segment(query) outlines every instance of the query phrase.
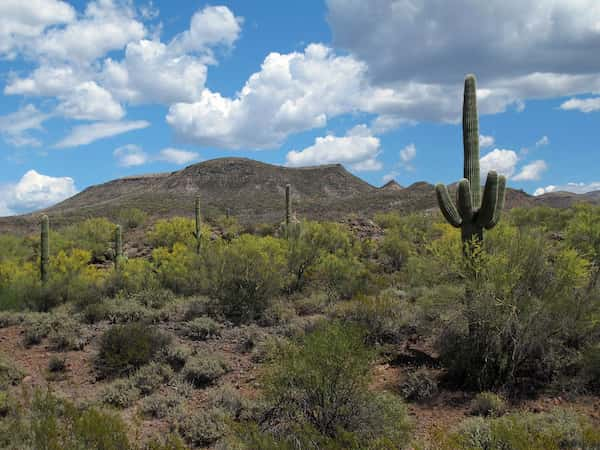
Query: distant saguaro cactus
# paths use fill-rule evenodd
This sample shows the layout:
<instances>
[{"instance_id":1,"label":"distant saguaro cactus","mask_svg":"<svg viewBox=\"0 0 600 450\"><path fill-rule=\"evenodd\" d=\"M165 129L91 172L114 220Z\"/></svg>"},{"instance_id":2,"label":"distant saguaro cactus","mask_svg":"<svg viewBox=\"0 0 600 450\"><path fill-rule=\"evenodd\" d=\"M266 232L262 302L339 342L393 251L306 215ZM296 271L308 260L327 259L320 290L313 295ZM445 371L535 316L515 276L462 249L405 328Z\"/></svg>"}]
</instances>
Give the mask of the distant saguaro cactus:
<instances>
[{"instance_id":1,"label":"distant saguaro cactus","mask_svg":"<svg viewBox=\"0 0 600 450\"><path fill-rule=\"evenodd\" d=\"M474 240L481 241L483 237L483 230L492 228L498 223L504 204L505 199L506 177L498 175L495 171L489 171L482 197L481 193L479 157L479 125L476 95L476 79L474 75L467 75L464 84L463 119L464 178L459 181L458 188L458 209L450 198L447 188L444 184L436 185L437 198L441 211L448 222L455 227L461 228L463 245L470 243Z\"/></svg>"},{"instance_id":2,"label":"distant saguaro cactus","mask_svg":"<svg viewBox=\"0 0 600 450\"><path fill-rule=\"evenodd\" d=\"M49 275L49 219L47 215L43 215L41 219L41 229L40 252L41 257L40 260L40 275L42 284L44 285L47 283Z\"/></svg>"},{"instance_id":3,"label":"distant saguaro cactus","mask_svg":"<svg viewBox=\"0 0 600 450\"><path fill-rule=\"evenodd\" d=\"M119 270L123 258L122 237L122 233L121 226L117 225L115 228L115 269Z\"/></svg>"},{"instance_id":4,"label":"distant saguaro cactus","mask_svg":"<svg viewBox=\"0 0 600 450\"><path fill-rule=\"evenodd\" d=\"M289 227L291 222L291 217L292 213L291 208L291 186L290 184L286 184L285 189L285 205L286 209L285 216L285 223L286 227Z\"/></svg>"},{"instance_id":5,"label":"distant saguaro cactus","mask_svg":"<svg viewBox=\"0 0 600 450\"><path fill-rule=\"evenodd\" d=\"M196 241L196 251L199 255L201 251L201 219L200 202L200 198L201 197L197 196L195 202L195 230L192 234Z\"/></svg>"}]
</instances>

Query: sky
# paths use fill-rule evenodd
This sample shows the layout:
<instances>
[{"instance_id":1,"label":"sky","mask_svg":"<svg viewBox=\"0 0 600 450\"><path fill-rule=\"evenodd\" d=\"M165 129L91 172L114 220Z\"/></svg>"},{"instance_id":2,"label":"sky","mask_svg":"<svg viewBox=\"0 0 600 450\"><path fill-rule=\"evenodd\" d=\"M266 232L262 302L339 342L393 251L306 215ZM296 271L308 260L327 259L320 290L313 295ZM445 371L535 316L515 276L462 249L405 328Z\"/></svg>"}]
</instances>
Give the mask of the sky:
<instances>
[{"instance_id":1,"label":"sky","mask_svg":"<svg viewBox=\"0 0 600 450\"><path fill-rule=\"evenodd\" d=\"M1 0L0 11L0 216L24 213L57 203L89 186L120 177L137 174L174 171L196 162L221 157L247 157L274 164L297 166L338 163L376 187L392 179L405 186L417 181L452 183L462 177L462 133L460 124L463 80L467 73L477 74L482 174L494 169L508 176L509 186L535 195L560 190L583 192L600 189L600 149L598 143L600 119L600 5L597 0L451 0L304 0L300 2L231 0L213 3L191 0Z\"/></svg>"}]
</instances>

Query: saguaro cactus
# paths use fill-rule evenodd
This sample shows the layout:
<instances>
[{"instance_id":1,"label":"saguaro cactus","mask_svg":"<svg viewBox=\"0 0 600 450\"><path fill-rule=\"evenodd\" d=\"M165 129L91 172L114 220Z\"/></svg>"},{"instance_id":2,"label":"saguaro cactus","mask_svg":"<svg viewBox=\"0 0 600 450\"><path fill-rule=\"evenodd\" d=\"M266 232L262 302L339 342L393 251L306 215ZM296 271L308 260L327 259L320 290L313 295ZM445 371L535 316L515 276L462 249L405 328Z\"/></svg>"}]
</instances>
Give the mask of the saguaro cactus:
<instances>
[{"instance_id":1,"label":"saguaro cactus","mask_svg":"<svg viewBox=\"0 0 600 450\"><path fill-rule=\"evenodd\" d=\"M40 261L40 275L42 284L44 285L47 283L49 275L49 219L47 215L43 215L41 219L41 229L40 252L41 256Z\"/></svg>"},{"instance_id":2,"label":"saguaro cactus","mask_svg":"<svg viewBox=\"0 0 600 450\"><path fill-rule=\"evenodd\" d=\"M290 184L286 184L285 189L285 204L286 208L285 217L285 223L286 227L289 227L291 222L291 217L292 213L291 208L291 186Z\"/></svg>"},{"instance_id":3,"label":"saguaro cactus","mask_svg":"<svg viewBox=\"0 0 600 450\"><path fill-rule=\"evenodd\" d=\"M463 244L471 243L474 239L480 242L483 238L483 230L493 228L499 221L505 198L506 178L498 175L495 171L489 171L482 196L480 183L479 148L479 128L476 95L476 79L474 75L466 75L464 89L463 114L464 178L459 181L458 188L458 208L454 205L444 184L436 185L437 198L441 211L448 222L455 227L461 228Z\"/></svg>"},{"instance_id":4,"label":"saguaro cactus","mask_svg":"<svg viewBox=\"0 0 600 450\"><path fill-rule=\"evenodd\" d=\"M196 241L196 251L199 255L201 251L201 219L200 202L200 198L201 197L197 196L195 202L195 230L192 234Z\"/></svg>"},{"instance_id":5,"label":"saguaro cactus","mask_svg":"<svg viewBox=\"0 0 600 450\"><path fill-rule=\"evenodd\" d=\"M118 270L120 267L123 258L122 237L122 233L121 226L117 225L115 228L115 268Z\"/></svg>"}]
</instances>

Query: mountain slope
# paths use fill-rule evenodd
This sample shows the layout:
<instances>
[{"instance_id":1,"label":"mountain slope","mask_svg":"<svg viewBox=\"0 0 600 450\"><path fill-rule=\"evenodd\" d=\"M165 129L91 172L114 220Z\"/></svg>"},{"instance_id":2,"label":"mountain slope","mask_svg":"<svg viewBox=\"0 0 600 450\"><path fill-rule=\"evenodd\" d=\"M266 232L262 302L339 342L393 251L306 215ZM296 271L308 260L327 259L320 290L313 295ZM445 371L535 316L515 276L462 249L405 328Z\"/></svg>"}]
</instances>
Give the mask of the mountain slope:
<instances>
[{"instance_id":1,"label":"mountain slope","mask_svg":"<svg viewBox=\"0 0 600 450\"><path fill-rule=\"evenodd\" d=\"M21 216L0 219L0 229L16 229L31 228L36 223L41 212L48 214L56 226L89 217L104 216L115 219L121 209L135 207L144 210L156 218L178 215L192 216L195 196L201 196L204 217L212 218L228 212L244 223L277 222L283 218L285 184L291 184L294 208L298 215L304 218L338 220L353 215L371 218L376 212L393 210L408 212L436 208L434 186L423 181L402 188L393 181L378 189L350 173L340 164L298 168L282 167L243 158L220 158L192 165L175 172L128 177L93 186L66 200L43 211ZM508 189L506 207L544 205L565 207L579 200L600 202L600 195L590 194L583 195L556 193L533 197L522 191ZM456 184L450 186L451 192L456 190Z\"/></svg>"}]
</instances>

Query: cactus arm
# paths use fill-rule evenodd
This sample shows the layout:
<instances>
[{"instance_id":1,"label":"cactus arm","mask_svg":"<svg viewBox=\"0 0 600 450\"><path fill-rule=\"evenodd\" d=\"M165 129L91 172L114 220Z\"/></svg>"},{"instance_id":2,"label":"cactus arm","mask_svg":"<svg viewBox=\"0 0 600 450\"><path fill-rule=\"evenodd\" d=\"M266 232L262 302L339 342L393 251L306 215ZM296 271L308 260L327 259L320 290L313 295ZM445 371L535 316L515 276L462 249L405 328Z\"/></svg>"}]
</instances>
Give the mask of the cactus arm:
<instances>
[{"instance_id":1,"label":"cactus arm","mask_svg":"<svg viewBox=\"0 0 600 450\"><path fill-rule=\"evenodd\" d=\"M466 75L464 86L463 113L463 136L464 158L464 178L469 180L472 193L472 203L475 210L479 209L481 204L481 194L480 171L479 161L480 157L479 140L479 124L477 107L476 88L476 79L474 75Z\"/></svg>"},{"instance_id":2,"label":"cactus arm","mask_svg":"<svg viewBox=\"0 0 600 450\"><path fill-rule=\"evenodd\" d=\"M464 178L458 182L458 209L459 213L462 218L463 222L471 221L474 213L473 209L472 198L471 190L469 181Z\"/></svg>"},{"instance_id":3,"label":"cactus arm","mask_svg":"<svg viewBox=\"0 0 600 450\"><path fill-rule=\"evenodd\" d=\"M499 176L498 180L497 203L494 215L491 221L488 222L485 226L486 229L490 229L496 226L500 219L503 210L505 205L506 181L506 176Z\"/></svg>"},{"instance_id":4,"label":"cactus arm","mask_svg":"<svg viewBox=\"0 0 600 450\"><path fill-rule=\"evenodd\" d=\"M436 185L436 190L437 198L440 209L442 213L446 219L452 226L456 227L460 227L462 223L462 219L459 213L454 204L450 198L446 185L439 183L441 184Z\"/></svg>"},{"instance_id":5,"label":"cactus arm","mask_svg":"<svg viewBox=\"0 0 600 450\"><path fill-rule=\"evenodd\" d=\"M477 225L483 227L491 222L496 212L498 196L498 174L494 171L490 171L487 177L483 195L482 204L477 216Z\"/></svg>"}]
</instances>

